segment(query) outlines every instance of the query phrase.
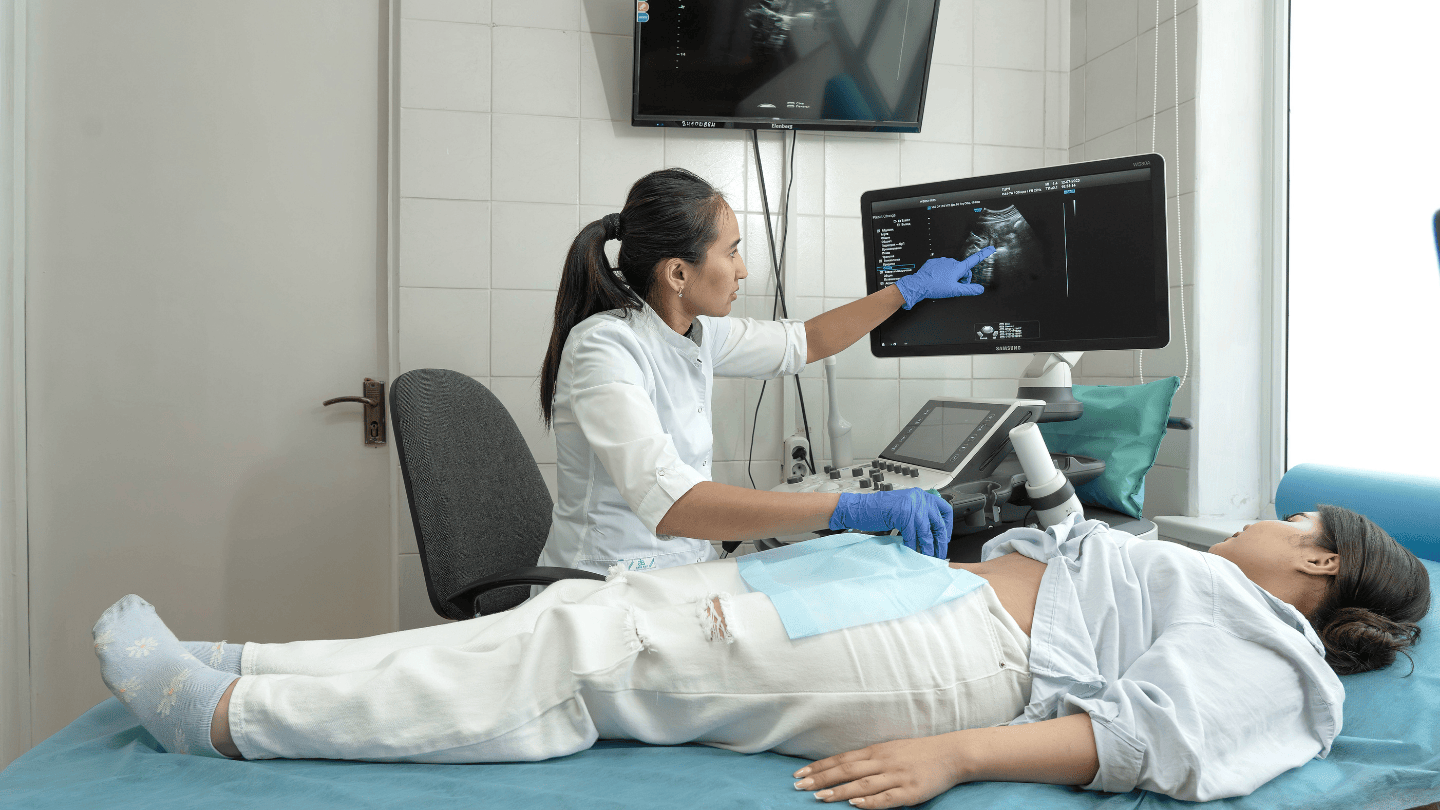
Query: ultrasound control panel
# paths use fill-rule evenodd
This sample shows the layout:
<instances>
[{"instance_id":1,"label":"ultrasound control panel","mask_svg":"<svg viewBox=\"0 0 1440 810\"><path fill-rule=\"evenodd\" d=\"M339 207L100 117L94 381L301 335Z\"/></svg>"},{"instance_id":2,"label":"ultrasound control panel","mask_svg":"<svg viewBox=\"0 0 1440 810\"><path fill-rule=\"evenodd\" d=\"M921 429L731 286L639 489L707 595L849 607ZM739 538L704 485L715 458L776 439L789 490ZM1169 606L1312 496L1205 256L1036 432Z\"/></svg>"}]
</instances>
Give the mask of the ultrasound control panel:
<instances>
[{"instance_id":1,"label":"ultrasound control panel","mask_svg":"<svg viewBox=\"0 0 1440 810\"><path fill-rule=\"evenodd\" d=\"M881 491L912 487L940 490L952 484L980 479L992 472L1009 453L1009 430L1025 422L1038 420L1045 404L1037 400L1003 400L935 398L930 400L906 423L877 458L803 477L793 477L772 491L809 492Z\"/></svg>"}]
</instances>

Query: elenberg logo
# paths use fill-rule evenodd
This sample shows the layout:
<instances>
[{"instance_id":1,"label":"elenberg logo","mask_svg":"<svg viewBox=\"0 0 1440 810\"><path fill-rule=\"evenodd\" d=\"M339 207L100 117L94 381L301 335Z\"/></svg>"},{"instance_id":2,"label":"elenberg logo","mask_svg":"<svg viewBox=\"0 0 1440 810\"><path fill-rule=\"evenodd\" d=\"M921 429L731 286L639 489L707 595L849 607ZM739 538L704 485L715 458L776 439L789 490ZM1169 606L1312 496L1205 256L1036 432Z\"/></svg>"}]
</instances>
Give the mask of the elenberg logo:
<instances>
[{"instance_id":1,"label":"elenberg logo","mask_svg":"<svg viewBox=\"0 0 1440 810\"><path fill-rule=\"evenodd\" d=\"M790 124L783 124L773 123L770 125L772 129L788 130L792 130L794 127Z\"/></svg>"},{"instance_id":2,"label":"elenberg logo","mask_svg":"<svg viewBox=\"0 0 1440 810\"><path fill-rule=\"evenodd\" d=\"M688 121L683 120L679 123L683 127L693 127L716 128L716 122L702 121Z\"/></svg>"},{"instance_id":3,"label":"elenberg logo","mask_svg":"<svg viewBox=\"0 0 1440 810\"><path fill-rule=\"evenodd\" d=\"M1020 351L1020 346L997 346L993 348L997 351Z\"/></svg>"}]
</instances>

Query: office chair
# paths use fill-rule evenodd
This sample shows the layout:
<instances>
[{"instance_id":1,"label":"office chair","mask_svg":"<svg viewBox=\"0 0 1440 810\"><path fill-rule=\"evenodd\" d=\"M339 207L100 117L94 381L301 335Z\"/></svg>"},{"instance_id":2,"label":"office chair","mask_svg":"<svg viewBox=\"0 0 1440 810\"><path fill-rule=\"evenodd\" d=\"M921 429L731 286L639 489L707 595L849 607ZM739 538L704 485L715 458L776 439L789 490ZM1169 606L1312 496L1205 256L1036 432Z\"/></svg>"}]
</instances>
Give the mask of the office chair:
<instances>
[{"instance_id":1,"label":"office chair","mask_svg":"<svg viewBox=\"0 0 1440 810\"><path fill-rule=\"evenodd\" d=\"M392 426L430 602L435 612L445 618L461 620L506 610L528 599L531 585L544 585L570 578L604 580L601 574L574 569L535 566L551 525L552 501L537 465L511 415L487 387L462 373L441 369L417 369L402 374L391 384L390 401Z\"/></svg>"}]
</instances>

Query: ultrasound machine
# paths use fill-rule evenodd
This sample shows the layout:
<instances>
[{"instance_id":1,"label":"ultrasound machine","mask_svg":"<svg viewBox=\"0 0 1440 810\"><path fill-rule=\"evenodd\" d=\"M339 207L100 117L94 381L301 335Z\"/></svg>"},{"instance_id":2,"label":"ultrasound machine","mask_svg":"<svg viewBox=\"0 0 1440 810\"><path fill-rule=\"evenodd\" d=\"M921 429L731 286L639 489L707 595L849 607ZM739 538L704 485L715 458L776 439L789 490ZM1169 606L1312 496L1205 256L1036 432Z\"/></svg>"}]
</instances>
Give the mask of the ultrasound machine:
<instances>
[{"instance_id":1,"label":"ultrasound machine","mask_svg":"<svg viewBox=\"0 0 1440 810\"><path fill-rule=\"evenodd\" d=\"M866 192L861 199L867 292L873 293L914 272L933 256L961 259L987 246L997 251L973 270L971 280L984 286L981 295L925 300L909 310L900 310L870 333L871 351L877 357L1033 353L1013 399L934 397L909 418L876 459L854 459L849 449L849 429L836 406L833 357L825 365L832 403L829 428L832 465L809 476L792 475L774 491L811 492L875 491L914 487L937 490L954 508L956 529L949 556L956 561L977 560L982 541L1038 512L1057 513L1067 493L1104 472L1104 459L1049 453L1051 471L1043 463L1045 452L1034 429L1015 431L1028 444L1016 455L1011 432L1022 425L1080 418L1084 407L1071 396L1071 370L1084 351L1162 348L1170 340L1163 158L1150 154ZM1155 538L1154 523L1087 506L1085 512L1137 537ZM1054 487L1037 487L1036 474L1056 480ZM805 538L776 538L776 544Z\"/></svg>"}]
</instances>

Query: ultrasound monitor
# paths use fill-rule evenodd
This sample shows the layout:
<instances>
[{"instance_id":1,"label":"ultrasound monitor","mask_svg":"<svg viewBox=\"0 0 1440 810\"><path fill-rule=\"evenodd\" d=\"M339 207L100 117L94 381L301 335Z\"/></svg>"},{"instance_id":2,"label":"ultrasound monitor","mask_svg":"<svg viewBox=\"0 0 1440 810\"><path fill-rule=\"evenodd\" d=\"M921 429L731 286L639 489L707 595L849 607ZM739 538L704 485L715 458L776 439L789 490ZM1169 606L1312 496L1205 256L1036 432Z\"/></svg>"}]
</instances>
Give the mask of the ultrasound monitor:
<instances>
[{"instance_id":1,"label":"ultrasound monitor","mask_svg":"<svg viewBox=\"0 0 1440 810\"><path fill-rule=\"evenodd\" d=\"M867 290L873 293L912 273L934 256L961 259L989 246L997 252L974 268L972 280L984 289L979 295L921 301L911 310L900 310L870 333L872 354L881 357L1016 353L1053 353L1116 349L1163 348L1170 338L1163 158L1151 154L866 192L861 199Z\"/></svg>"}]
</instances>

